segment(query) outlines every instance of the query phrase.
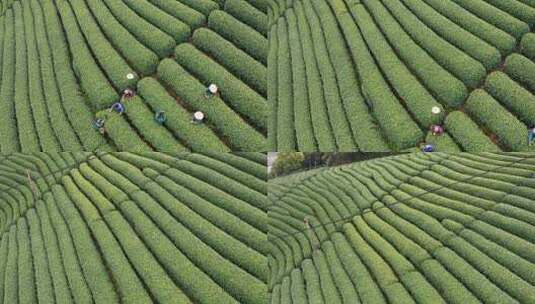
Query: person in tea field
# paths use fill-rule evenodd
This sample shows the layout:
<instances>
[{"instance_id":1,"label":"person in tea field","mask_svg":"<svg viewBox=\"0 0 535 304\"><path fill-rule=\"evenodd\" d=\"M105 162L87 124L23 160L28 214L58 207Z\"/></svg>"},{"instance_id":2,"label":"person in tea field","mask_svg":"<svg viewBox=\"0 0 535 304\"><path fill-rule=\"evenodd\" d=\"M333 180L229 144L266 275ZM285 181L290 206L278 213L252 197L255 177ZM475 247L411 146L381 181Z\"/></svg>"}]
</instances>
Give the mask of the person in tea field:
<instances>
[{"instance_id":1,"label":"person in tea field","mask_svg":"<svg viewBox=\"0 0 535 304\"><path fill-rule=\"evenodd\" d=\"M123 104L119 102L113 104L109 111L114 111L121 115L124 113L125 109Z\"/></svg>"},{"instance_id":2,"label":"person in tea field","mask_svg":"<svg viewBox=\"0 0 535 304\"><path fill-rule=\"evenodd\" d=\"M435 149L433 145L432 144L428 144L424 143L425 144L422 144L421 148L420 148L422 152L434 152Z\"/></svg>"},{"instance_id":3,"label":"person in tea field","mask_svg":"<svg viewBox=\"0 0 535 304\"><path fill-rule=\"evenodd\" d=\"M192 123L197 124L199 124L203 122L205 118L205 114L203 112L199 111L198 111L194 113L192 119Z\"/></svg>"},{"instance_id":4,"label":"person in tea field","mask_svg":"<svg viewBox=\"0 0 535 304\"><path fill-rule=\"evenodd\" d=\"M528 131L528 146L533 146L531 145L535 144L535 125L531 127L530 127Z\"/></svg>"},{"instance_id":5,"label":"person in tea field","mask_svg":"<svg viewBox=\"0 0 535 304\"><path fill-rule=\"evenodd\" d=\"M219 91L219 89L217 85L215 84L211 84L206 88L205 92L205 96L206 98L210 98L215 96L218 95Z\"/></svg>"},{"instance_id":6,"label":"person in tea field","mask_svg":"<svg viewBox=\"0 0 535 304\"><path fill-rule=\"evenodd\" d=\"M309 235L308 236L313 248L313 250L321 248L319 242L316 242L316 239L313 234L315 232L312 230L312 226L310 224L308 217L305 217L304 220L305 229Z\"/></svg>"},{"instance_id":7,"label":"person in tea field","mask_svg":"<svg viewBox=\"0 0 535 304\"><path fill-rule=\"evenodd\" d=\"M444 132L444 128L442 126L438 125L432 125L430 129L431 133L435 136L439 136L443 134Z\"/></svg>"},{"instance_id":8,"label":"person in tea field","mask_svg":"<svg viewBox=\"0 0 535 304\"><path fill-rule=\"evenodd\" d=\"M129 99L135 96L135 91L130 89L126 89L123 91L122 98L123 99Z\"/></svg>"},{"instance_id":9,"label":"person in tea field","mask_svg":"<svg viewBox=\"0 0 535 304\"><path fill-rule=\"evenodd\" d=\"M166 121L166 116L164 111L158 110L155 115L155 119L157 123L161 125L162 124Z\"/></svg>"}]
</instances>

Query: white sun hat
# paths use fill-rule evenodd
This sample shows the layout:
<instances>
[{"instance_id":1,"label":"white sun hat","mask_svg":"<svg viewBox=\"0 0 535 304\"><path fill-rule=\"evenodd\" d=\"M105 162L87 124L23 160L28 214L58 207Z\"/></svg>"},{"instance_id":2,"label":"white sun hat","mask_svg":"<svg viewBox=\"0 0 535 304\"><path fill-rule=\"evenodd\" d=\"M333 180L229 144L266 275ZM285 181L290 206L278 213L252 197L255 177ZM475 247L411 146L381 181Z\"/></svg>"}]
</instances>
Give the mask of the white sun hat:
<instances>
[{"instance_id":1,"label":"white sun hat","mask_svg":"<svg viewBox=\"0 0 535 304\"><path fill-rule=\"evenodd\" d=\"M442 110L439 108L441 107L435 106L433 107L432 108L432 112L433 114L437 114L441 113Z\"/></svg>"},{"instance_id":2,"label":"white sun hat","mask_svg":"<svg viewBox=\"0 0 535 304\"><path fill-rule=\"evenodd\" d=\"M218 88L216 84L210 84L208 88L210 92L210 93L215 94L218 92Z\"/></svg>"},{"instance_id":3,"label":"white sun hat","mask_svg":"<svg viewBox=\"0 0 535 304\"><path fill-rule=\"evenodd\" d=\"M131 80L135 78L135 75L133 73L129 73L126 75L127 79Z\"/></svg>"},{"instance_id":4,"label":"white sun hat","mask_svg":"<svg viewBox=\"0 0 535 304\"><path fill-rule=\"evenodd\" d=\"M199 111L198 111L196 112L195 112L193 116L194 118L194 120L199 121L199 122L203 120L205 116L203 112Z\"/></svg>"}]
</instances>

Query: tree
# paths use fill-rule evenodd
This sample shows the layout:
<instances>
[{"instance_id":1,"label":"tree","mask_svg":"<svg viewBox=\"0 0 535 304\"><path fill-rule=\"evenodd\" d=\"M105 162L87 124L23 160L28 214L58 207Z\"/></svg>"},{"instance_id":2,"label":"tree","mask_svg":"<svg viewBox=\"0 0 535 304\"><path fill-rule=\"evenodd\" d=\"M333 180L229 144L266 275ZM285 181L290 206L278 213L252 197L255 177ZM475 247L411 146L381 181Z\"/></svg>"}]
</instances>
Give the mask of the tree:
<instances>
[{"instance_id":1,"label":"tree","mask_svg":"<svg viewBox=\"0 0 535 304\"><path fill-rule=\"evenodd\" d=\"M305 158L303 153L297 152L282 152L277 154L277 158L273 164L271 175L274 176L279 176L288 174L295 171L303 169L304 165L304 160Z\"/></svg>"}]
</instances>

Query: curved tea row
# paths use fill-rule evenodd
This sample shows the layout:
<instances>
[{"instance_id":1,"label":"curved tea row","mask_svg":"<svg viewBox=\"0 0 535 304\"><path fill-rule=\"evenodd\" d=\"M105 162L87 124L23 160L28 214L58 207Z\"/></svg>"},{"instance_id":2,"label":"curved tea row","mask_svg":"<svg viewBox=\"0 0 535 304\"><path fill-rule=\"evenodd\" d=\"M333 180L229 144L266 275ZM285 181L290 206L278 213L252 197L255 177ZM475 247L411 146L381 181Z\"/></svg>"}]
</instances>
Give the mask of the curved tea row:
<instances>
[{"instance_id":1,"label":"curved tea row","mask_svg":"<svg viewBox=\"0 0 535 304\"><path fill-rule=\"evenodd\" d=\"M433 144L436 151L453 152L528 151L528 128L535 128L535 37L532 31L535 24L535 3L530 0L361 0L293 0L289 1L270 1L270 42L268 58L268 94L271 104L269 146L278 151L388 151L417 150L422 143ZM437 137L431 130L433 126L441 126L445 133Z\"/></svg>"},{"instance_id":2,"label":"curved tea row","mask_svg":"<svg viewBox=\"0 0 535 304\"><path fill-rule=\"evenodd\" d=\"M271 250L268 257L270 272L270 303L535 303L535 154L467 154L415 153L366 161L323 170L315 174L290 176L286 187L283 176L275 185L270 182L268 192L272 204L268 213L269 221L268 238Z\"/></svg>"},{"instance_id":3,"label":"curved tea row","mask_svg":"<svg viewBox=\"0 0 535 304\"><path fill-rule=\"evenodd\" d=\"M160 0L43 0L4 1L1 6L0 29L0 55L1 67L0 90L0 152L15 152L100 150L155 151L261 151L265 149L267 104L266 97L267 25L266 2L239 0L164 1ZM207 87L214 83L220 90L210 98L206 95ZM197 123L193 115L202 112L202 123Z\"/></svg>"},{"instance_id":4,"label":"curved tea row","mask_svg":"<svg viewBox=\"0 0 535 304\"><path fill-rule=\"evenodd\" d=\"M178 158L159 153L137 154L122 152L101 154L39 153L30 155L14 154L1 158L0 166L0 303L258 303L265 303L267 299L266 235L267 231L265 154L221 154L205 155L184 153Z\"/></svg>"}]
</instances>

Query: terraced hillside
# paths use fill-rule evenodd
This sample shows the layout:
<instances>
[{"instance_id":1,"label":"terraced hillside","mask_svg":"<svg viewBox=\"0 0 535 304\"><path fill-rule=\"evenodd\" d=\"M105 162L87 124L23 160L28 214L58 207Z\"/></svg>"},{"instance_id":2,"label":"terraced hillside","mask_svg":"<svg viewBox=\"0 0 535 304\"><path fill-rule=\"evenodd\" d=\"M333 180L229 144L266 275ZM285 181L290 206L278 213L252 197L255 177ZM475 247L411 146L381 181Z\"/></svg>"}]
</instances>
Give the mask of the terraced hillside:
<instances>
[{"instance_id":1,"label":"terraced hillside","mask_svg":"<svg viewBox=\"0 0 535 304\"><path fill-rule=\"evenodd\" d=\"M270 303L535 303L535 153L515 154L413 153L360 162L327 169L315 174L301 173L269 181L268 192L272 204L268 213L269 222L268 237L271 248L268 258L270 270Z\"/></svg>"},{"instance_id":2,"label":"terraced hillside","mask_svg":"<svg viewBox=\"0 0 535 304\"><path fill-rule=\"evenodd\" d=\"M530 0L274 0L269 12L268 96L273 106L269 120L269 146L276 151L391 151L413 150L423 142L433 144L436 150L448 152L524 151L530 149L527 143L528 127L535 127L535 2ZM446 132L441 136L434 136L430 130L433 125L442 126Z\"/></svg>"},{"instance_id":3,"label":"terraced hillside","mask_svg":"<svg viewBox=\"0 0 535 304\"><path fill-rule=\"evenodd\" d=\"M267 303L267 212L265 154L184 154L177 158L158 153L135 154L124 152L94 154L60 153L13 154L0 158L0 303L255 303Z\"/></svg>"},{"instance_id":4,"label":"terraced hillside","mask_svg":"<svg viewBox=\"0 0 535 304\"><path fill-rule=\"evenodd\" d=\"M1 5L0 28L0 152L13 152L101 150L144 151L262 151L266 149L267 85L267 5L265 0L161 0L2 0ZM209 99L204 95L209 84L218 85L219 93ZM193 112L204 113L204 123L192 124ZM123 97L126 89L135 91L133 97ZM123 107L113 110L111 106L120 102ZM93 127L98 117L103 120Z\"/></svg>"}]
</instances>

